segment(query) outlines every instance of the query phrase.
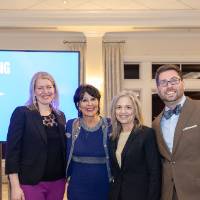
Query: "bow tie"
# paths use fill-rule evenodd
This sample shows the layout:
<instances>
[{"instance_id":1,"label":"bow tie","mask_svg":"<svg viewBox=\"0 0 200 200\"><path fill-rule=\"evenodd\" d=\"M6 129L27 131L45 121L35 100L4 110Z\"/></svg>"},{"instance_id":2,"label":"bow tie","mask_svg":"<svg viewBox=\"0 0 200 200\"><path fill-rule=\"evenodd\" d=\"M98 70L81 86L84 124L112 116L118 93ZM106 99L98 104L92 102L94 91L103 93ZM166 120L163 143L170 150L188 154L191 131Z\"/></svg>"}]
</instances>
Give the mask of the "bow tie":
<instances>
[{"instance_id":1,"label":"bow tie","mask_svg":"<svg viewBox=\"0 0 200 200\"><path fill-rule=\"evenodd\" d=\"M164 111L163 115L165 118L165 119L169 120L168 119L172 117L173 114L178 115L181 111L181 104L179 104L172 110Z\"/></svg>"}]
</instances>

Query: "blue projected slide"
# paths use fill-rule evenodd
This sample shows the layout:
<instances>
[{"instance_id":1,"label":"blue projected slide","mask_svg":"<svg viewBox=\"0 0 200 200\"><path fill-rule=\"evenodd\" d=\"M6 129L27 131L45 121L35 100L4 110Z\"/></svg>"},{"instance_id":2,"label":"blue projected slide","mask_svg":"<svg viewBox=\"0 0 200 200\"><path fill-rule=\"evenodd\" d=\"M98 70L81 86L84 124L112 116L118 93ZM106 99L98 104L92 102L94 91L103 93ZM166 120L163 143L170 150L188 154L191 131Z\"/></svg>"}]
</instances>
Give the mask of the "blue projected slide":
<instances>
[{"instance_id":1,"label":"blue projected slide","mask_svg":"<svg viewBox=\"0 0 200 200\"><path fill-rule=\"evenodd\" d=\"M45 71L50 73L54 78L57 84L59 93L60 101L60 108L65 114L67 119L76 117L77 113L73 101L73 95L75 91L79 84L79 52L55 51L8 51L0 50L0 141L6 141L6 137L8 129L10 118L13 111L15 107L24 105L28 99L29 95L29 85L33 74L39 71Z\"/></svg>"}]
</instances>

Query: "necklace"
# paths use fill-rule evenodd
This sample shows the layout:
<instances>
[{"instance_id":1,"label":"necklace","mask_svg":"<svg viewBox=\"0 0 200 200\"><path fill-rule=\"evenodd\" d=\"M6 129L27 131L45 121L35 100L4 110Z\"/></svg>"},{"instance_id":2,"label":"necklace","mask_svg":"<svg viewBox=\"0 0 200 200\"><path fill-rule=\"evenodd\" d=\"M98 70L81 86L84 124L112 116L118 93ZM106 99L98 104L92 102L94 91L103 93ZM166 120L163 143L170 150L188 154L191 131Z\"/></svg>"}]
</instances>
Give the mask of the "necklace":
<instances>
[{"instance_id":1,"label":"necklace","mask_svg":"<svg viewBox=\"0 0 200 200\"><path fill-rule=\"evenodd\" d=\"M103 122L101 117L99 121L94 127L90 127L85 124L83 119L81 117L80 119L80 126L87 131L92 132L96 131L97 130L101 127Z\"/></svg>"}]
</instances>

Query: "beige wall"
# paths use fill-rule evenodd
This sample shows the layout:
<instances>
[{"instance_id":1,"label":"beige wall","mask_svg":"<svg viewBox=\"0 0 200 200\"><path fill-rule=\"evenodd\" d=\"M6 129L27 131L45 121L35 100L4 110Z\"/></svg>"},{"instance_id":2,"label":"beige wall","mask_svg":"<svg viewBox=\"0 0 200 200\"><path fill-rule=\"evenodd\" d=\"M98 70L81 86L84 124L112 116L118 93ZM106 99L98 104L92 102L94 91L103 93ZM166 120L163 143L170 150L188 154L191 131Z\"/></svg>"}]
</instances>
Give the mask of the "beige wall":
<instances>
[{"instance_id":1,"label":"beige wall","mask_svg":"<svg viewBox=\"0 0 200 200\"><path fill-rule=\"evenodd\" d=\"M84 39L84 38L83 34L79 33L71 33L57 32L27 31L19 31L21 30L15 31L2 31L1 29L0 36L0 49L23 49L48 50L65 50L65 45L63 44L63 40L75 41L79 39Z\"/></svg>"},{"instance_id":2,"label":"beige wall","mask_svg":"<svg viewBox=\"0 0 200 200\"><path fill-rule=\"evenodd\" d=\"M169 32L143 32L127 33L114 33L106 34L106 38L112 40L126 40L125 55L126 59L133 58L149 58L156 57L154 58L168 57L172 58L183 57L190 57L199 56L200 48L200 33L196 32L184 32L179 31Z\"/></svg>"}]
</instances>

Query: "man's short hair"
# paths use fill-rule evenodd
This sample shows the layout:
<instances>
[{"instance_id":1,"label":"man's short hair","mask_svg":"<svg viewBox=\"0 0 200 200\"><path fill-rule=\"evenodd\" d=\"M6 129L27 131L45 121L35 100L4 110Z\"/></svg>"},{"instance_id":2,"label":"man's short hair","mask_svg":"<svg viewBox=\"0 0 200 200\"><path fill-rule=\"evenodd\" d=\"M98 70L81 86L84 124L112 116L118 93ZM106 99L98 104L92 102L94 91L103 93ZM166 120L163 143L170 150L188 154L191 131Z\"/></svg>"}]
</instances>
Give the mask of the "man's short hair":
<instances>
[{"instance_id":1,"label":"man's short hair","mask_svg":"<svg viewBox=\"0 0 200 200\"><path fill-rule=\"evenodd\" d=\"M158 86L159 80L159 78L160 74L166 71L172 70L176 71L179 76L181 79L182 81L183 77L182 72L178 66L174 64L165 64L161 66L157 69L155 76L156 83Z\"/></svg>"}]
</instances>

